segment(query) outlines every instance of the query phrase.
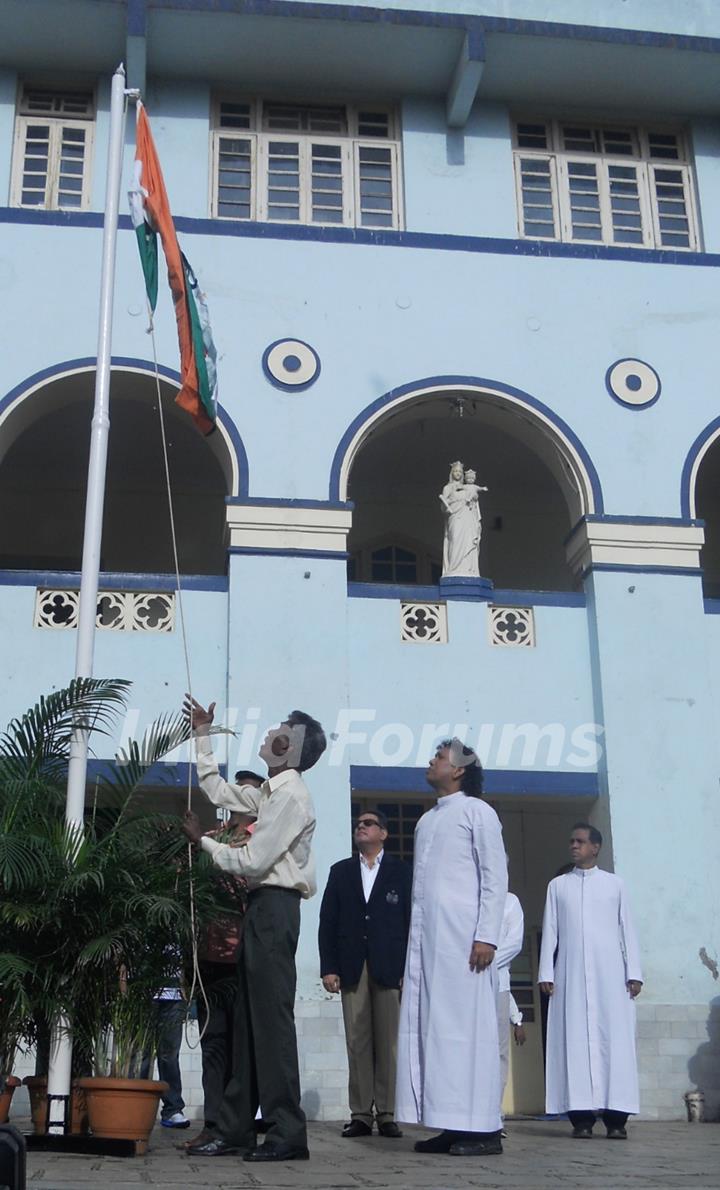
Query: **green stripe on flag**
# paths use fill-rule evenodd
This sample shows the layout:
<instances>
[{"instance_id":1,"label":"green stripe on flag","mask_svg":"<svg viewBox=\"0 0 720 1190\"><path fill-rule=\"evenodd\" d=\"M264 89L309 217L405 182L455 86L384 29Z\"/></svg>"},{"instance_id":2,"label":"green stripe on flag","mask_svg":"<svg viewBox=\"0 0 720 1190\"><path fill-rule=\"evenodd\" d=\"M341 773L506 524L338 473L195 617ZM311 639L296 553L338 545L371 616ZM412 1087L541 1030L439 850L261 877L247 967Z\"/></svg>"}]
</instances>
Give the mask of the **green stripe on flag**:
<instances>
[{"instance_id":1,"label":"green stripe on flag","mask_svg":"<svg viewBox=\"0 0 720 1190\"><path fill-rule=\"evenodd\" d=\"M211 421L215 422L217 414L214 386L210 382L206 358L206 346L201 317L198 310L195 294L197 287L197 281L192 269L183 253L182 256L183 269L185 274L187 306L189 315L192 339L197 371L199 396L206 414Z\"/></svg>"},{"instance_id":2,"label":"green stripe on flag","mask_svg":"<svg viewBox=\"0 0 720 1190\"><path fill-rule=\"evenodd\" d=\"M144 221L135 229L148 300L153 314L156 307L158 295L158 256L157 233Z\"/></svg>"}]
</instances>

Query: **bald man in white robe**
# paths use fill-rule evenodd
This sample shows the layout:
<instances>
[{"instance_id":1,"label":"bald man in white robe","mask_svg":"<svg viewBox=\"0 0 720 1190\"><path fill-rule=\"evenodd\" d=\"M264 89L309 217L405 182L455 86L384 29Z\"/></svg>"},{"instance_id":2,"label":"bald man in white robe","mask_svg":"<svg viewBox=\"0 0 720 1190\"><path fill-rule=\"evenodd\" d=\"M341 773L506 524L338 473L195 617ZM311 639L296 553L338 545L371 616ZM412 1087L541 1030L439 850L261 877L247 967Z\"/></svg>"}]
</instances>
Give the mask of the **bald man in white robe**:
<instances>
[{"instance_id":1,"label":"bald man in white robe","mask_svg":"<svg viewBox=\"0 0 720 1190\"><path fill-rule=\"evenodd\" d=\"M625 1140L627 1116L640 1110L635 1042L635 999L643 986L639 951L623 882L616 876L596 867L603 836L587 823L578 823L572 830L570 848L573 870L550 881L545 909L538 979L541 990L550 996L546 1060L546 1109L549 1114L568 1113L575 1139L591 1139L597 1112L601 1115L610 1140Z\"/></svg>"},{"instance_id":2,"label":"bald man in white robe","mask_svg":"<svg viewBox=\"0 0 720 1190\"><path fill-rule=\"evenodd\" d=\"M481 800L482 768L475 754L455 739L440 746L426 776L438 797L437 804L419 820L416 830L411 926L403 986L398 1047L398 1071L395 1118L442 1129L438 1135L415 1144L416 1151L428 1154L448 1153L454 1156L484 1156L501 1153L500 1060L498 1044L496 951L500 938L507 887L507 866L500 823L494 811Z\"/></svg>"}]
</instances>

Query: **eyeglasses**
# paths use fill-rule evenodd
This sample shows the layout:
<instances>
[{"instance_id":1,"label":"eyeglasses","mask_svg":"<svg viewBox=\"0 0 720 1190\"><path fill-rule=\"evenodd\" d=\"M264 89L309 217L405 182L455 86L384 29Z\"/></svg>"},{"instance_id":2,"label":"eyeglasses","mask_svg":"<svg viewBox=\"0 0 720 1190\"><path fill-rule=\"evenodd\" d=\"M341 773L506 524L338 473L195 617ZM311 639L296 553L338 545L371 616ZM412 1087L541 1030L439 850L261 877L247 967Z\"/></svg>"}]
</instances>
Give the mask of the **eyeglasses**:
<instances>
[{"instance_id":1,"label":"eyeglasses","mask_svg":"<svg viewBox=\"0 0 720 1190\"><path fill-rule=\"evenodd\" d=\"M356 821L355 826L356 828L363 827L363 826L368 827L375 826L380 827L380 823L374 819L364 818Z\"/></svg>"}]
</instances>

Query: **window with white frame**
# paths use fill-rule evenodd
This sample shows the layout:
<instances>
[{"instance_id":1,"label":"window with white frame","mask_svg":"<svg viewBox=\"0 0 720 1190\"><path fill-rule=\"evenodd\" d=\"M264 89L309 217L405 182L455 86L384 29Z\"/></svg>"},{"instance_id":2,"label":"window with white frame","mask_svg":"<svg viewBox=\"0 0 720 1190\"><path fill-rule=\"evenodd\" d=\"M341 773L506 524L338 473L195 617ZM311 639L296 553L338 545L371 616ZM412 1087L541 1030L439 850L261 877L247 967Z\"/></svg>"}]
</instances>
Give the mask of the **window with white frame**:
<instances>
[{"instance_id":1,"label":"window with white frame","mask_svg":"<svg viewBox=\"0 0 720 1190\"><path fill-rule=\"evenodd\" d=\"M686 250L698 250L699 240L694 210L691 167L686 139L680 130L617 124L594 124L579 122L517 120L514 125L514 157L520 234L524 237L569 242Z\"/></svg>"},{"instance_id":2,"label":"window with white frame","mask_svg":"<svg viewBox=\"0 0 720 1190\"><path fill-rule=\"evenodd\" d=\"M51 210L79 210L89 206L90 171L95 115L94 97L91 91L38 88L26 85L21 92L16 119L11 196L11 205Z\"/></svg>"},{"instance_id":3,"label":"window with white frame","mask_svg":"<svg viewBox=\"0 0 720 1190\"><path fill-rule=\"evenodd\" d=\"M217 218L289 223L394 229L401 226L399 183L399 142L394 111L382 107L280 103L259 100L237 101L219 99L215 106L212 145L212 215Z\"/></svg>"}]
</instances>

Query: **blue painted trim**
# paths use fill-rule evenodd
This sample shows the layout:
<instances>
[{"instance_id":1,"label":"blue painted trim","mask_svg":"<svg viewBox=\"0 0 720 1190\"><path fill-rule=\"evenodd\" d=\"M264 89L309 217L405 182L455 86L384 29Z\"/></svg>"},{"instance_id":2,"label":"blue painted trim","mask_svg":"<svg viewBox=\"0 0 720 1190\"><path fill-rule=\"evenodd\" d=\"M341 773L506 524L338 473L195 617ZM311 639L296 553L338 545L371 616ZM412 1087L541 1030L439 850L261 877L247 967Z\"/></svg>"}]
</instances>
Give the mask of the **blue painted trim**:
<instances>
[{"instance_id":1,"label":"blue painted trim","mask_svg":"<svg viewBox=\"0 0 720 1190\"><path fill-rule=\"evenodd\" d=\"M538 606L586 608L587 603L585 592L542 591L503 589L496 589L493 594L492 602L497 605Z\"/></svg>"},{"instance_id":2,"label":"blue painted trim","mask_svg":"<svg viewBox=\"0 0 720 1190\"><path fill-rule=\"evenodd\" d=\"M41 370L27 377L0 399L0 414L26 392L30 389L46 381L51 381L73 372L94 370L97 362L96 357L82 357L77 359L67 360ZM249 470L247 454L243 442L232 418L222 405L218 405L217 419L226 431L236 455L238 476L238 498L243 499L247 496L249 489ZM154 377L156 365L151 361L131 357L111 356L111 365L112 369L133 368ZM158 371L161 376L179 386L181 382L180 373L163 365L158 365Z\"/></svg>"},{"instance_id":3,"label":"blue painted trim","mask_svg":"<svg viewBox=\"0 0 720 1190\"><path fill-rule=\"evenodd\" d=\"M0 570L0 586L55 587L79 590L81 575L79 571L23 570ZM149 574L124 572L101 572L99 579L99 589L104 590L175 591L177 587L175 575L153 573ZM186 591L203 591L224 592L228 590L228 576L204 575L181 575L181 590Z\"/></svg>"},{"instance_id":4,"label":"blue painted trim","mask_svg":"<svg viewBox=\"0 0 720 1190\"><path fill-rule=\"evenodd\" d=\"M315 349L309 344L298 338L285 337L272 343L265 349L262 358L262 365L263 371L270 384L277 389L290 393L299 393L308 389L318 380L321 373L321 361ZM280 380L271 372L267 362L270 354L276 347L286 343L290 344L294 342L299 343L310 351L315 360L316 368L315 372L309 380L296 384L287 383Z\"/></svg>"},{"instance_id":5,"label":"blue painted trim","mask_svg":"<svg viewBox=\"0 0 720 1190\"><path fill-rule=\"evenodd\" d=\"M478 16L460 13L440 13L417 10L397 10L377 7L365 8L354 5L297 3L292 0L148 0L150 9L207 12L221 11L241 15L259 15L352 22L368 24L372 23L458 29L473 33L489 32L645 47L713 53L720 53L720 39L686 34L673 34L651 31L502 17Z\"/></svg>"},{"instance_id":6,"label":"blue painted trim","mask_svg":"<svg viewBox=\"0 0 720 1190\"><path fill-rule=\"evenodd\" d=\"M156 789L161 786L171 793L177 790L186 790L188 783L188 770L192 771L192 779L191 783L194 788L199 788L199 781L197 776L196 765L183 762L172 764L165 762L159 762L146 771L143 781L143 788L152 787ZM87 777L88 783L93 782L97 779L109 778L112 771L112 762L106 759L98 758L89 758L87 768ZM227 766L219 766L222 772Z\"/></svg>"},{"instance_id":7,"label":"blue painted trim","mask_svg":"<svg viewBox=\"0 0 720 1190\"><path fill-rule=\"evenodd\" d=\"M347 560L349 554L345 551L334 551L318 550L282 549L247 547L229 547L227 553L235 555L241 555L275 557L292 557L312 559L318 559Z\"/></svg>"},{"instance_id":8,"label":"blue painted trim","mask_svg":"<svg viewBox=\"0 0 720 1190\"><path fill-rule=\"evenodd\" d=\"M586 607L586 595L581 592L563 592L503 589L497 589L485 594L448 594L439 587L432 585L417 586L355 582L348 582L348 598L383 599L408 602L491 602L498 605Z\"/></svg>"},{"instance_id":9,"label":"blue painted trim","mask_svg":"<svg viewBox=\"0 0 720 1190\"><path fill-rule=\"evenodd\" d=\"M403 585L359 582L353 581L347 584L348 597L352 598L375 599L386 599L410 602L418 601L435 602L444 601L444 597L440 595L439 585Z\"/></svg>"},{"instance_id":10,"label":"blue painted trim","mask_svg":"<svg viewBox=\"0 0 720 1190\"><path fill-rule=\"evenodd\" d=\"M585 521L592 523L609 523L639 525L654 525L676 527L704 527L705 521L701 519L647 516L643 516L608 514L599 515L595 514L588 514L574 527L573 532Z\"/></svg>"},{"instance_id":11,"label":"blue painted trim","mask_svg":"<svg viewBox=\"0 0 720 1190\"><path fill-rule=\"evenodd\" d=\"M310 499L279 498L261 497L226 497L226 504L235 505L265 507L280 507L350 511L354 509L354 502L331 501Z\"/></svg>"},{"instance_id":12,"label":"blue painted trim","mask_svg":"<svg viewBox=\"0 0 720 1190\"><path fill-rule=\"evenodd\" d=\"M627 564L595 563L583 571L583 578L595 571L604 572L613 572L639 574L684 576L702 577L703 573L702 568L691 568L656 566L647 566Z\"/></svg>"},{"instance_id":13,"label":"blue painted trim","mask_svg":"<svg viewBox=\"0 0 720 1190\"><path fill-rule=\"evenodd\" d=\"M551 797L572 797L595 798L600 792L598 772L585 772L486 769L484 787L486 796L503 795L525 795ZM426 769L409 767L350 765L350 778L353 791L358 789L396 793L412 793L422 796L430 796L432 792L426 781Z\"/></svg>"},{"instance_id":14,"label":"blue painted trim","mask_svg":"<svg viewBox=\"0 0 720 1190\"><path fill-rule=\"evenodd\" d=\"M128 36L144 37L146 32L146 0L127 0L126 32Z\"/></svg>"},{"instance_id":15,"label":"blue painted trim","mask_svg":"<svg viewBox=\"0 0 720 1190\"><path fill-rule=\"evenodd\" d=\"M703 600L705 614L714 615L720 615L720 599L716 598L706 599Z\"/></svg>"},{"instance_id":16,"label":"blue painted trim","mask_svg":"<svg viewBox=\"0 0 720 1190\"><path fill-rule=\"evenodd\" d=\"M694 440L686 456L682 469L680 497L681 511L683 516L689 518L691 507L691 492L690 487L691 475L697 458L707 442L720 428L720 418L719 416L705 426Z\"/></svg>"},{"instance_id":17,"label":"blue painted trim","mask_svg":"<svg viewBox=\"0 0 720 1190\"><path fill-rule=\"evenodd\" d=\"M662 385L657 371L646 361L627 357L615 361L608 368L605 375L605 382L606 390L613 400L623 407L636 412L641 412L649 408L659 400L662 390ZM610 380L611 371L620 363L637 363L641 364L650 369L657 381L657 392L654 397L641 403L633 403L622 398L613 390Z\"/></svg>"},{"instance_id":18,"label":"blue painted trim","mask_svg":"<svg viewBox=\"0 0 720 1190\"><path fill-rule=\"evenodd\" d=\"M379 247L408 248L525 257L617 261L651 264L720 268L720 254L612 247L599 245L568 244L544 241L417 232L305 226L195 218L176 216L174 222L177 230L185 234L285 241L327 243ZM102 228L104 215L94 212L69 213L1 207L0 223L45 225L50 226ZM120 216L120 230L132 231L129 217Z\"/></svg>"},{"instance_id":19,"label":"blue painted trim","mask_svg":"<svg viewBox=\"0 0 720 1190\"><path fill-rule=\"evenodd\" d=\"M330 500L339 500L340 474L345 456L351 442L360 428L378 411L404 395L412 394L426 388L440 386L451 388L459 386L470 385L479 389L488 388L513 397L529 410L541 413L571 442L584 463L592 488L596 510L602 515L604 508L602 489L598 473L586 448L570 426L551 409L529 394L515 387L491 379L462 375L442 375L422 378L388 391L364 408L355 418L346 430L336 449L331 469L329 495ZM434 393L429 396L437 400L438 393ZM427 398L420 396L417 403Z\"/></svg>"}]
</instances>

